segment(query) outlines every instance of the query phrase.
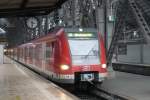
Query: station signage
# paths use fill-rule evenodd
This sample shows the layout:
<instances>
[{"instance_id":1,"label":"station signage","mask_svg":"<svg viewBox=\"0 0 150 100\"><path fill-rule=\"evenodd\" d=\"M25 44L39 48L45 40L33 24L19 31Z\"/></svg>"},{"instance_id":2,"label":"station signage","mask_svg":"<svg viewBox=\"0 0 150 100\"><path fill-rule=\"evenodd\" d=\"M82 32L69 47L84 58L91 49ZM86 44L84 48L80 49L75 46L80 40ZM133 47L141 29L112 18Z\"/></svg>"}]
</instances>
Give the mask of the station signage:
<instances>
[{"instance_id":1,"label":"station signage","mask_svg":"<svg viewBox=\"0 0 150 100\"><path fill-rule=\"evenodd\" d=\"M86 32L73 32L66 34L69 36L67 37L74 38L90 38L95 37L95 34L94 33Z\"/></svg>"}]
</instances>

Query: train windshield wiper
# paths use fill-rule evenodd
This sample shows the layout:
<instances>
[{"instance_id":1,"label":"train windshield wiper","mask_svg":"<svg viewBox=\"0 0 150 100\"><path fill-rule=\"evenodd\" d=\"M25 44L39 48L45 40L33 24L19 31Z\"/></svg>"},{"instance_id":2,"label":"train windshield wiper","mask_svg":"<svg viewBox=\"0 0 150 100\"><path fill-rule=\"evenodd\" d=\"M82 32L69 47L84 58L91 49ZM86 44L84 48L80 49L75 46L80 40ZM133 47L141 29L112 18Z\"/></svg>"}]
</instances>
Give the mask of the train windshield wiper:
<instances>
[{"instance_id":1,"label":"train windshield wiper","mask_svg":"<svg viewBox=\"0 0 150 100\"><path fill-rule=\"evenodd\" d=\"M89 51L87 55L84 56L84 57L86 60L89 56L91 52L95 52L94 47L95 49L95 44Z\"/></svg>"}]
</instances>

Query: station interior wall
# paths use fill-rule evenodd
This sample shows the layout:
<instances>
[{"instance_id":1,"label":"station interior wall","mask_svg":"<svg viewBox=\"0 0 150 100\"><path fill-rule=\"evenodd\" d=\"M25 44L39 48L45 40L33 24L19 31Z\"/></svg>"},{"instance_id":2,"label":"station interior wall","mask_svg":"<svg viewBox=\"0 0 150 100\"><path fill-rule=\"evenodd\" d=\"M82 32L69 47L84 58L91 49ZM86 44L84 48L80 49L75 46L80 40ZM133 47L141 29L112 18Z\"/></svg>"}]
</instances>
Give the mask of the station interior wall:
<instances>
[{"instance_id":1,"label":"station interior wall","mask_svg":"<svg viewBox=\"0 0 150 100\"><path fill-rule=\"evenodd\" d=\"M127 45L127 54L125 55L118 55L117 58L117 62L127 63L136 64L150 64L150 44L139 44L137 45Z\"/></svg>"}]
</instances>

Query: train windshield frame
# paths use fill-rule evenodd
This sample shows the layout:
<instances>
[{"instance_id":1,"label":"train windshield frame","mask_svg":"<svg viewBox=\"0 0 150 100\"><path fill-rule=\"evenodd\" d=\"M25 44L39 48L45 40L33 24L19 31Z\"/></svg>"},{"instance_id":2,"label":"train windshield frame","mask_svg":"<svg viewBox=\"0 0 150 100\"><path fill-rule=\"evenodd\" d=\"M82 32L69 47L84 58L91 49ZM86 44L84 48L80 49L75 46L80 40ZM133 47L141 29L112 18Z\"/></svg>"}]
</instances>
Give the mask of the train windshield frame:
<instances>
[{"instance_id":1,"label":"train windshield frame","mask_svg":"<svg viewBox=\"0 0 150 100\"><path fill-rule=\"evenodd\" d=\"M65 33L67 34L70 50L71 55L72 59L72 64L75 65L91 65L100 64L100 47L98 36L97 37L98 33L96 32L89 32L85 31L87 32L69 32Z\"/></svg>"}]
</instances>

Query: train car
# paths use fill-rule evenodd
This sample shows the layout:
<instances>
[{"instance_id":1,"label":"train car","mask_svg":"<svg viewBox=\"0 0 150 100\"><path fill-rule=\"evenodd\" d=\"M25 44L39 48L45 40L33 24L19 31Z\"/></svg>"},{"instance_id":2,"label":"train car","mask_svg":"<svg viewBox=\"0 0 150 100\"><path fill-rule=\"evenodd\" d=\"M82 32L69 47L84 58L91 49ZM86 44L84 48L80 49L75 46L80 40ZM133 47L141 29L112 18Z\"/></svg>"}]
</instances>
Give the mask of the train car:
<instances>
[{"instance_id":1,"label":"train car","mask_svg":"<svg viewBox=\"0 0 150 100\"><path fill-rule=\"evenodd\" d=\"M83 82L87 81L102 82L107 76L106 56L105 51L104 44L103 40L101 36L96 30L97 29L87 28L82 29L74 28L59 28L57 29L51 30L47 35L31 41L27 43L21 45L10 50L11 52L14 51L15 53L14 59L24 64L38 72L43 74L47 76L53 81L60 83L73 84L80 81Z\"/></svg>"}]
</instances>

